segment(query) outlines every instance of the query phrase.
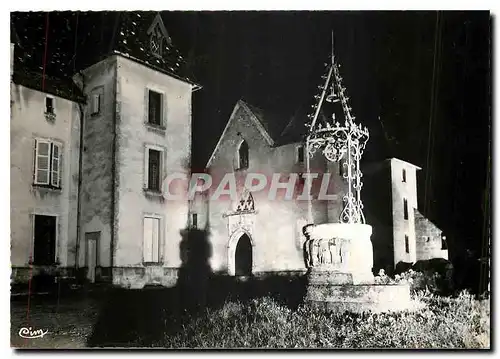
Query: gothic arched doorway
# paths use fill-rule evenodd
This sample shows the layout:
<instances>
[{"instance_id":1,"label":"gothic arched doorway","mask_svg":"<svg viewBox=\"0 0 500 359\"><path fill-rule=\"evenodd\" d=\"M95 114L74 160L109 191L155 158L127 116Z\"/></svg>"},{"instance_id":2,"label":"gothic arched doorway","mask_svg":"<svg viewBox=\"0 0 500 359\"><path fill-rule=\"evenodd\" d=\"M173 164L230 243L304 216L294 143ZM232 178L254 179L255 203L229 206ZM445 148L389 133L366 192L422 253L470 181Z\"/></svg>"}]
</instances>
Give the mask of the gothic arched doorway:
<instances>
[{"instance_id":1,"label":"gothic arched doorway","mask_svg":"<svg viewBox=\"0 0 500 359\"><path fill-rule=\"evenodd\" d=\"M235 275L240 276L250 276L252 273L252 246L251 241L247 234L243 234L239 239L236 247L235 254Z\"/></svg>"}]
</instances>

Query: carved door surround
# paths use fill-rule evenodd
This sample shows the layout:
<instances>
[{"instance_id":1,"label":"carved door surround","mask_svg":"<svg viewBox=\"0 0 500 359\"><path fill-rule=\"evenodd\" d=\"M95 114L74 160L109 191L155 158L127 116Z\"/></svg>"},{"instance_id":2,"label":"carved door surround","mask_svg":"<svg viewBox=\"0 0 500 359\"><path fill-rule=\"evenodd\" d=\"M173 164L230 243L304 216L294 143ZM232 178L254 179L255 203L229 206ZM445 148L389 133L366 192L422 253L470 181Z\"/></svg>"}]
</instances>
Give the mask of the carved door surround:
<instances>
[{"instance_id":1,"label":"carved door surround","mask_svg":"<svg viewBox=\"0 0 500 359\"><path fill-rule=\"evenodd\" d=\"M253 198L250 191L244 191L238 201L232 206L232 210L223 215L223 217L227 218L228 234L227 253L228 275L235 275L235 257L236 247L240 238L245 234L249 237L252 248L252 273L255 267L255 243L254 226L256 218L256 212Z\"/></svg>"}]
</instances>

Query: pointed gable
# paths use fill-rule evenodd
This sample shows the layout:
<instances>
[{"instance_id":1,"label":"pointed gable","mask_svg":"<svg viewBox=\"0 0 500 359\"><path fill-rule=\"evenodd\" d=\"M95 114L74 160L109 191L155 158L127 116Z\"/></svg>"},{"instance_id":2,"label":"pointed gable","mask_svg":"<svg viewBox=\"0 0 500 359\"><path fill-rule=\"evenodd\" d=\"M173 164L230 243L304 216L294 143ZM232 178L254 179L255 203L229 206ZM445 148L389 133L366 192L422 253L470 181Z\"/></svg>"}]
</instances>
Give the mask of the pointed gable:
<instances>
[{"instance_id":1,"label":"pointed gable","mask_svg":"<svg viewBox=\"0 0 500 359\"><path fill-rule=\"evenodd\" d=\"M157 56L162 57L164 46L165 48L165 41L167 46L172 46L172 42L165 27L161 15L157 14L147 32L150 40L150 50L153 54Z\"/></svg>"}]
</instances>

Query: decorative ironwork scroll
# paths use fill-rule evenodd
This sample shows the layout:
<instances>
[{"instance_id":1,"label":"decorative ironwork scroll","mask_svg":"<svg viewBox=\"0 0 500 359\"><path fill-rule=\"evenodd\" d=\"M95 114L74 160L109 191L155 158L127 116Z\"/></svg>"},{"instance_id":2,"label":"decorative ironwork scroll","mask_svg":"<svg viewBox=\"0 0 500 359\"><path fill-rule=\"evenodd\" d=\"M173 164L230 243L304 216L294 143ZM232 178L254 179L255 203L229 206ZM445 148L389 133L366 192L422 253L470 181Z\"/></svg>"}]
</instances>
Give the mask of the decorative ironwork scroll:
<instances>
[{"instance_id":1,"label":"decorative ironwork scroll","mask_svg":"<svg viewBox=\"0 0 500 359\"><path fill-rule=\"evenodd\" d=\"M344 166L343 177L348 182L347 193L343 196L344 207L340 217L340 223L365 223L363 212L363 204L361 200L362 176L360 168L360 160L369 137L368 129L354 122L355 118L351 112L352 108L348 104L349 99L346 95L346 89L343 85L339 70L340 65L336 63L332 45L331 63L327 65L327 74L322 77L325 81L324 85L317 86L322 90L321 95L315 95L316 103L312 106L316 112L307 116L312 120L306 126L310 128L306 140L307 156L312 157L319 150L328 161L337 162ZM325 99L329 102L339 102L342 107L345 120L343 125L336 121L333 114L332 120L318 123L319 111Z\"/></svg>"}]
</instances>

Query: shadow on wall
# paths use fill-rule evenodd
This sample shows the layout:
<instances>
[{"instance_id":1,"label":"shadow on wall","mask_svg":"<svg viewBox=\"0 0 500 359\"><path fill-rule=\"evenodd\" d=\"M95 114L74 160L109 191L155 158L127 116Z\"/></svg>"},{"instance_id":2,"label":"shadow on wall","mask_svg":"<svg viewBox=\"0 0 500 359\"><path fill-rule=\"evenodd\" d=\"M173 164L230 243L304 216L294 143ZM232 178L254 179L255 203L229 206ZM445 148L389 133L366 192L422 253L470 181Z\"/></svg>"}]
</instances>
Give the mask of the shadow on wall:
<instances>
[{"instance_id":1,"label":"shadow on wall","mask_svg":"<svg viewBox=\"0 0 500 359\"><path fill-rule=\"evenodd\" d=\"M180 250L181 266L178 273L177 288L185 309L192 311L202 308L206 305L208 290L208 283L212 273L209 260L212 255L212 247L209 241L209 229L202 230L194 228L190 228L181 231L182 240L180 244Z\"/></svg>"},{"instance_id":2,"label":"shadow on wall","mask_svg":"<svg viewBox=\"0 0 500 359\"><path fill-rule=\"evenodd\" d=\"M259 297L270 296L282 304L294 308L301 303L305 294L305 276L292 277L276 275L240 277L229 276L224 273L213 273L209 265L212 249L209 239L209 230L190 229L181 230L182 238L180 249L182 263L178 277L177 285L173 288L157 287L149 287L139 290L112 288L99 300L99 313L91 334L86 343L91 347L161 347L163 339L182 330L184 324L202 315L209 308L218 308L228 301L239 301L244 303Z\"/></svg>"}]
</instances>

